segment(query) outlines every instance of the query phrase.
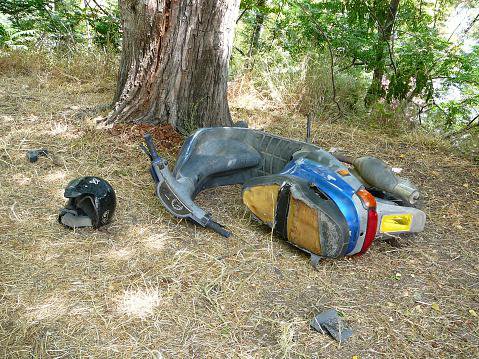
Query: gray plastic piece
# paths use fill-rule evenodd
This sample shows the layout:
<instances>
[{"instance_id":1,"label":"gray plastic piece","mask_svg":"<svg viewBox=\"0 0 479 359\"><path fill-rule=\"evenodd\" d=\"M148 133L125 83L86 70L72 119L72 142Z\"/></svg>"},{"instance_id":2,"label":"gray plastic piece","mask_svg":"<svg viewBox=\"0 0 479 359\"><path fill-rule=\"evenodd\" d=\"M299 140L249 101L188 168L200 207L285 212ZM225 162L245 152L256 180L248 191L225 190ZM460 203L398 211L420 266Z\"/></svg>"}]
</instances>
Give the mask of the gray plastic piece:
<instances>
[{"instance_id":1,"label":"gray plastic piece","mask_svg":"<svg viewBox=\"0 0 479 359\"><path fill-rule=\"evenodd\" d=\"M377 234L384 233L381 229L380 225L382 221L383 216L390 215L412 214L412 221L410 227L406 232L411 233L417 233L423 231L425 227L426 217L425 213L420 210L415 208L398 206L393 203L379 199L377 199L378 226L377 230Z\"/></svg>"},{"instance_id":2,"label":"gray plastic piece","mask_svg":"<svg viewBox=\"0 0 479 359\"><path fill-rule=\"evenodd\" d=\"M343 320L339 317L338 313L335 309L331 309L322 312L316 315L312 320L310 324L312 328L319 332L323 333L327 333L337 341L339 342L343 342L350 338L353 334L351 329L345 325Z\"/></svg>"}]
</instances>

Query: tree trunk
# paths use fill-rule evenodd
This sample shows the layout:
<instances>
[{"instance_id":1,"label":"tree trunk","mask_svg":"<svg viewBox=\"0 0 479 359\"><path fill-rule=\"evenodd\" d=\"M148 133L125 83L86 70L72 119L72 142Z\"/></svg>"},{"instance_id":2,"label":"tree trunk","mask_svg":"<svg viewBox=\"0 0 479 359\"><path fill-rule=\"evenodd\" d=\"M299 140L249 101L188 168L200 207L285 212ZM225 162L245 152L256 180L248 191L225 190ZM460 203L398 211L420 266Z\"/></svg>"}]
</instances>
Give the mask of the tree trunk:
<instances>
[{"instance_id":1,"label":"tree trunk","mask_svg":"<svg viewBox=\"0 0 479 359\"><path fill-rule=\"evenodd\" d=\"M386 59L389 54L390 48L389 48L398 9L400 0L392 0L384 13L381 14L381 11L376 11L376 17L378 32L378 41L376 45L375 63L375 67L373 71L373 78L365 99L366 105L370 105L385 95L385 92L382 83L385 69Z\"/></svg>"},{"instance_id":2,"label":"tree trunk","mask_svg":"<svg viewBox=\"0 0 479 359\"><path fill-rule=\"evenodd\" d=\"M232 46L235 21L240 0L118 0L122 17L123 39L121 59L114 108L105 122L109 123L118 122L169 123L179 129L188 132L198 127L224 125L231 125L231 119L227 99L228 64Z\"/></svg>"}]
</instances>

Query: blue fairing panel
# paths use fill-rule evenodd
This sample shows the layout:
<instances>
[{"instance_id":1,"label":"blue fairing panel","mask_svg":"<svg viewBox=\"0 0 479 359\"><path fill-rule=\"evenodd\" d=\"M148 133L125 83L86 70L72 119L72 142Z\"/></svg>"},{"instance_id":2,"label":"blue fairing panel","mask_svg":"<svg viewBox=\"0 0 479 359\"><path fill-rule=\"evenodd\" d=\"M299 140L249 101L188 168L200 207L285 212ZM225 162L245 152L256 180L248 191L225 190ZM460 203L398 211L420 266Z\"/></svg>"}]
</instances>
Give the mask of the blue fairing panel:
<instances>
[{"instance_id":1,"label":"blue fairing panel","mask_svg":"<svg viewBox=\"0 0 479 359\"><path fill-rule=\"evenodd\" d=\"M296 176L304 179L313 184L334 201L346 219L350 229L350 238L347 253L351 252L355 248L359 235L359 220L356 208L354 205L352 198L355 192L353 188L347 183L335 172L313 161L303 158L301 158L290 162L286 165L281 174Z\"/></svg>"}]
</instances>

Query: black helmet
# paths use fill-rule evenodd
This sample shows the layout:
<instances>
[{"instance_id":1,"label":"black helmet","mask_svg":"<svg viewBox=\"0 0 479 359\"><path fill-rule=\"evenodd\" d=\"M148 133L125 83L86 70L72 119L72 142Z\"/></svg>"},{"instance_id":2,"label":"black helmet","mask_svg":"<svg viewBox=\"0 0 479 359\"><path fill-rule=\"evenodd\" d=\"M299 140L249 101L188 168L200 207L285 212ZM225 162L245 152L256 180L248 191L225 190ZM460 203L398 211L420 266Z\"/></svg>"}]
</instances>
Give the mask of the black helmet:
<instances>
[{"instance_id":1,"label":"black helmet","mask_svg":"<svg viewBox=\"0 0 479 359\"><path fill-rule=\"evenodd\" d=\"M116 195L111 185L106 181L98 177L87 176L72 180L67 186L63 195L68 199L66 206L60 210L59 218L59 222L68 227L85 227L89 226L97 228L110 222L114 214L116 206Z\"/></svg>"}]
</instances>

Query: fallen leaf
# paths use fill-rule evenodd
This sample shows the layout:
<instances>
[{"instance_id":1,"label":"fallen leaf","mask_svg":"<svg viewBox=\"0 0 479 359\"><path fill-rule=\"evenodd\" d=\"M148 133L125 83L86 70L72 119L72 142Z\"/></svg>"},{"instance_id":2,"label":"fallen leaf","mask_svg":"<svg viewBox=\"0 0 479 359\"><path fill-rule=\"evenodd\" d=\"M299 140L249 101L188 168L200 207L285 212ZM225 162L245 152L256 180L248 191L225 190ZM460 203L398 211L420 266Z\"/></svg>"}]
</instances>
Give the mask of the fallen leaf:
<instances>
[{"instance_id":1,"label":"fallen leaf","mask_svg":"<svg viewBox=\"0 0 479 359\"><path fill-rule=\"evenodd\" d=\"M432 303L431 306L431 308L435 310L436 311L440 311L440 308L438 304L436 303Z\"/></svg>"},{"instance_id":2,"label":"fallen leaf","mask_svg":"<svg viewBox=\"0 0 479 359\"><path fill-rule=\"evenodd\" d=\"M479 316L478 315L474 309L469 309L469 311L468 311L471 316L475 317Z\"/></svg>"}]
</instances>

